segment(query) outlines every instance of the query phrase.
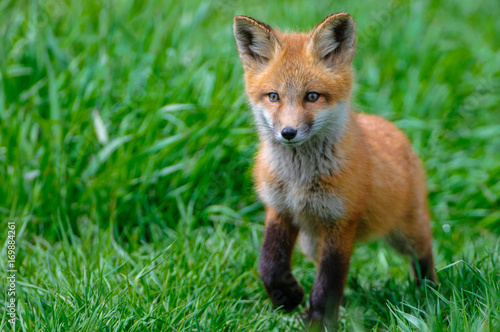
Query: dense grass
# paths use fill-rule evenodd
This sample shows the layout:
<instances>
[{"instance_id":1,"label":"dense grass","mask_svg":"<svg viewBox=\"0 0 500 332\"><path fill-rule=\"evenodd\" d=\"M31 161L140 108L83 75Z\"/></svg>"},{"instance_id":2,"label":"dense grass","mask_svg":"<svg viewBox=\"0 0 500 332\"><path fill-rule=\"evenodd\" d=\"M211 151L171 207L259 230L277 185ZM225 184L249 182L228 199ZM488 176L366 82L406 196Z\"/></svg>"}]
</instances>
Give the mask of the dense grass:
<instances>
[{"instance_id":1,"label":"dense grass","mask_svg":"<svg viewBox=\"0 0 500 332\"><path fill-rule=\"evenodd\" d=\"M443 1L331 3L271 3L263 1L241 4L229 1L118 1L114 2L42 0L3 0L0 4L0 219L17 222L18 329L24 331L145 331L288 330L300 328L299 310L287 315L272 307L257 276L256 262L263 229L263 210L252 190L250 171L257 140L243 92L242 70L233 41L231 26L234 14L247 14L284 29L309 29L332 12L349 11L358 23L357 82L354 102L360 110L385 116L407 133L427 168L440 287L416 289L410 280L408 262L382 243L359 244L353 256L341 324L347 330L404 330L496 331L500 329L500 210L500 107L500 7L495 0L475 2ZM294 258L294 272L309 293L316 268L299 253ZM6 226L0 233L2 249L1 269L6 270ZM1 321L4 330L10 329L5 313Z\"/></svg>"}]
</instances>

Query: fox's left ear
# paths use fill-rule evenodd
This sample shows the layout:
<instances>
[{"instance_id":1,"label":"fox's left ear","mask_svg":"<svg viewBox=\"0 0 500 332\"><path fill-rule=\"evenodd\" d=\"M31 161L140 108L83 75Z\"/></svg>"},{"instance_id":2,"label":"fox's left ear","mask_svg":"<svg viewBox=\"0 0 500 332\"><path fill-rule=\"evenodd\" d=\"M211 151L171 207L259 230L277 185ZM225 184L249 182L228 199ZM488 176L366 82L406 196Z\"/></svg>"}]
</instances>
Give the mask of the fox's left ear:
<instances>
[{"instance_id":1,"label":"fox's left ear","mask_svg":"<svg viewBox=\"0 0 500 332\"><path fill-rule=\"evenodd\" d=\"M329 66L334 66L343 62L351 62L354 56L355 50L355 23L351 16L347 13L338 13L327 17L324 21L317 25L311 33L311 38L308 47L313 56L325 62Z\"/></svg>"},{"instance_id":2,"label":"fox's left ear","mask_svg":"<svg viewBox=\"0 0 500 332\"><path fill-rule=\"evenodd\" d=\"M244 16L236 16L234 19L233 29L241 61L246 68L260 68L269 62L276 52L279 43L271 27L250 17Z\"/></svg>"}]
</instances>

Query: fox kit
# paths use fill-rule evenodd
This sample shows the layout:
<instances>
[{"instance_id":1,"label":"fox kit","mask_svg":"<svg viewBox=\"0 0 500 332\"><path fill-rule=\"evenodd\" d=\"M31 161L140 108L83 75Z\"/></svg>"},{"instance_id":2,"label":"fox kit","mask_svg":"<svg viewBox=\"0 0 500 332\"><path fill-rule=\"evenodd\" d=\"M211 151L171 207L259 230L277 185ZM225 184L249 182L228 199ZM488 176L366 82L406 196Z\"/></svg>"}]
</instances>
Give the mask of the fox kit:
<instances>
[{"instance_id":1,"label":"fox kit","mask_svg":"<svg viewBox=\"0 0 500 332\"><path fill-rule=\"evenodd\" d=\"M348 272L350 257L354 242L372 237L382 237L400 252L409 256L417 284L423 278L435 281L425 175L420 160L414 152L406 136L391 123L378 116L354 113L350 104L353 76L352 62L355 51L355 23L348 13L338 13L328 17L310 32L285 34L249 17L237 16L234 20L234 32L240 57L245 70L246 90L259 132L260 146L256 159L254 174L257 191L266 208L265 234L259 260L259 273L268 294L274 304L290 311L303 301L304 291L291 274L291 257L297 237L304 252L317 262L318 270L310 297L310 304L307 316L308 322L319 324L336 321Z\"/></svg>"}]
</instances>

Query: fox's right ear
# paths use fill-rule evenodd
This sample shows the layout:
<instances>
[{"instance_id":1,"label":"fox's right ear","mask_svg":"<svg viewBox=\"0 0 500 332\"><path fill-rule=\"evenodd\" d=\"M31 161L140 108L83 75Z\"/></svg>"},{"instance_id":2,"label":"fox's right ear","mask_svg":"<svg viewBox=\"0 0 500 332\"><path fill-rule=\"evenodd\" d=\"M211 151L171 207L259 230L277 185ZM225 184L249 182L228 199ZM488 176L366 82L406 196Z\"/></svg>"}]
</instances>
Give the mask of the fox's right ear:
<instances>
[{"instance_id":1,"label":"fox's right ear","mask_svg":"<svg viewBox=\"0 0 500 332\"><path fill-rule=\"evenodd\" d=\"M234 34L239 52L240 58L245 68L253 68L257 69L268 63L272 58L279 44L277 39L271 27L252 18L245 16L235 16L233 26Z\"/></svg>"}]
</instances>

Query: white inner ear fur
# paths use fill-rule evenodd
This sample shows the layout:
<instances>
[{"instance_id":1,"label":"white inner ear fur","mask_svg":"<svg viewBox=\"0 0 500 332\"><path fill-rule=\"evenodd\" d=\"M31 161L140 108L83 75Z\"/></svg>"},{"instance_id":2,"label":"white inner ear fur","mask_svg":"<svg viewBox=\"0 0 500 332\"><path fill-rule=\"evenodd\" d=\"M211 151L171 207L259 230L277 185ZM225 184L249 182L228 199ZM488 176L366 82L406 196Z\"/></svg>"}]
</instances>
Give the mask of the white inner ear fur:
<instances>
[{"instance_id":1,"label":"white inner ear fur","mask_svg":"<svg viewBox=\"0 0 500 332\"><path fill-rule=\"evenodd\" d=\"M320 25L313 33L309 45L309 49L313 51L320 59L324 59L340 47L340 52L351 50L354 48L355 40L355 26L354 22L351 18L341 17L336 18L334 17Z\"/></svg>"},{"instance_id":2,"label":"white inner ear fur","mask_svg":"<svg viewBox=\"0 0 500 332\"><path fill-rule=\"evenodd\" d=\"M271 31L267 30L266 28L255 23L244 20L237 20L234 25L234 33L238 48L239 53L249 61L259 60L256 56L263 58L261 60L267 60L271 59L275 50L276 44L275 38Z\"/></svg>"},{"instance_id":3,"label":"white inner ear fur","mask_svg":"<svg viewBox=\"0 0 500 332\"><path fill-rule=\"evenodd\" d=\"M272 57L274 49L272 43L266 32L261 31L257 31L259 32L255 32L254 38L252 43L248 46L249 48L252 52L269 60Z\"/></svg>"},{"instance_id":4,"label":"white inner ear fur","mask_svg":"<svg viewBox=\"0 0 500 332\"><path fill-rule=\"evenodd\" d=\"M316 41L314 45L316 49L318 56L322 59L335 50L341 43L335 39L333 33L329 28L325 28L320 30L315 37Z\"/></svg>"}]
</instances>

